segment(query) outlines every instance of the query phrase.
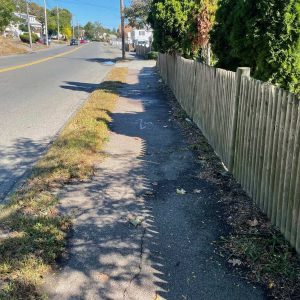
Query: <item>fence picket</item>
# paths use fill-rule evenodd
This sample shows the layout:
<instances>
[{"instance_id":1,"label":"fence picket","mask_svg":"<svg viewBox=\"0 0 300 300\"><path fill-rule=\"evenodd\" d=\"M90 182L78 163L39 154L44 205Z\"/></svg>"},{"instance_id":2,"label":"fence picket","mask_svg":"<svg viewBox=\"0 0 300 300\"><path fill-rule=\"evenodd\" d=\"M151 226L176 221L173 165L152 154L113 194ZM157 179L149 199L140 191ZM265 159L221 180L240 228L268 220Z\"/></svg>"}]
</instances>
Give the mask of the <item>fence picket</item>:
<instances>
[{"instance_id":1,"label":"fence picket","mask_svg":"<svg viewBox=\"0 0 300 300\"><path fill-rule=\"evenodd\" d=\"M272 223L279 227L281 231L300 254L300 105L297 97L277 87L256 80L243 77L238 85L236 73L213 67L177 56L172 56L165 54L159 54L157 65L164 80L170 87L180 104L201 130L227 167L233 162L231 171L242 186L255 202L269 217Z\"/></svg>"}]
</instances>

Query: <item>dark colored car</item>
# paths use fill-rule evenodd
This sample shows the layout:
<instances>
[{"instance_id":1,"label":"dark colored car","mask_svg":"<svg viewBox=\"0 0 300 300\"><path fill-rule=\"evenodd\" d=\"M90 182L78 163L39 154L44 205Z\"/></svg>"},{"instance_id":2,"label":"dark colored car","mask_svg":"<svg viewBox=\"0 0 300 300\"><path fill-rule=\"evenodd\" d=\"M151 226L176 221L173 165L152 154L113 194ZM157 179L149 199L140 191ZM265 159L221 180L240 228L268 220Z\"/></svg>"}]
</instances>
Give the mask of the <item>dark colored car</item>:
<instances>
[{"instance_id":1,"label":"dark colored car","mask_svg":"<svg viewBox=\"0 0 300 300\"><path fill-rule=\"evenodd\" d=\"M70 46L77 45L79 44L77 39L71 39L70 44Z\"/></svg>"}]
</instances>

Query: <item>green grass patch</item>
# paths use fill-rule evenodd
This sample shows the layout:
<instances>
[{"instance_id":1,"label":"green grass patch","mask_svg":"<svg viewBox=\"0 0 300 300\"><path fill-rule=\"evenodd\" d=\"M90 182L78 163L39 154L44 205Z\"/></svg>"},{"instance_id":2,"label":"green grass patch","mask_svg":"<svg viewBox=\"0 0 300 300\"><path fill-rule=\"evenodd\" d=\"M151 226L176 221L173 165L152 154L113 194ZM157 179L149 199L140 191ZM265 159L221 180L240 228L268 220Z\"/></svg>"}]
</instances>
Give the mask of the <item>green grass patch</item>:
<instances>
[{"instance_id":1,"label":"green grass patch","mask_svg":"<svg viewBox=\"0 0 300 300\"><path fill-rule=\"evenodd\" d=\"M278 231L272 227L265 227L262 222L264 228L246 231L246 226L243 226L243 234L241 234L240 229L236 229L236 234L230 236L222 241L221 246L230 257L234 258L238 258L246 269L241 269L251 281L261 284L267 288L269 297L277 299L299 299L295 297L300 294L300 269L299 258L295 251Z\"/></svg>"},{"instance_id":2,"label":"green grass patch","mask_svg":"<svg viewBox=\"0 0 300 300\"><path fill-rule=\"evenodd\" d=\"M87 101L77 113L67 124L45 155L41 158L33 169L32 174L20 188L12 195L9 203L0 209L0 299L41 299L45 297L39 291L39 286L43 281L43 277L50 271L56 260L65 251L66 241L66 235L71 225L71 217L60 214L58 207L57 191L71 180L81 180L93 175L95 162L101 159L101 149L109 134L108 124L111 120L110 114L114 107L118 96L117 89L125 80L128 68L114 68L109 74L104 82L92 93Z\"/></svg>"}]
</instances>

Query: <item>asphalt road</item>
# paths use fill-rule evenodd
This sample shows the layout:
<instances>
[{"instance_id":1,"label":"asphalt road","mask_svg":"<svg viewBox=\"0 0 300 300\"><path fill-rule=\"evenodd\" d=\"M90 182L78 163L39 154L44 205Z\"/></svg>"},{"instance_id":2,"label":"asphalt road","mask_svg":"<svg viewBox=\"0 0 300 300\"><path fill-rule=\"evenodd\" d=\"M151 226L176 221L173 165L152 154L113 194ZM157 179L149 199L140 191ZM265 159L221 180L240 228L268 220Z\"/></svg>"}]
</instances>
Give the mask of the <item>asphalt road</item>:
<instances>
[{"instance_id":1,"label":"asphalt road","mask_svg":"<svg viewBox=\"0 0 300 300\"><path fill-rule=\"evenodd\" d=\"M110 48L99 43L92 43L77 47L63 46L30 54L0 58L0 203L32 166L43 152L49 143L79 106L83 104L88 95L104 77L111 66L106 65L106 61L119 56L119 50Z\"/></svg>"}]
</instances>

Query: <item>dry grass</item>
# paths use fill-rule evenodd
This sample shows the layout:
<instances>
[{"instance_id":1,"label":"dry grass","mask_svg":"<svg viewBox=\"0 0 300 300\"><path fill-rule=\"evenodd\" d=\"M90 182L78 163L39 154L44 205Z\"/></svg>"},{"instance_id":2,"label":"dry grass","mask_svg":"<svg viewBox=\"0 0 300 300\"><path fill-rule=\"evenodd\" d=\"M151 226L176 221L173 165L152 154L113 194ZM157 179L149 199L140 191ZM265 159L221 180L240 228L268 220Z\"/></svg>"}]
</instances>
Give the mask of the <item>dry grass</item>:
<instances>
[{"instance_id":1,"label":"dry grass","mask_svg":"<svg viewBox=\"0 0 300 300\"><path fill-rule=\"evenodd\" d=\"M58 200L56 196L58 189L71 180L80 180L89 177L93 172L95 162L101 159L100 151L109 134L108 124L111 120L109 113L113 110L117 97L117 88L125 79L127 72L127 68L115 68L110 73L105 82L100 85L99 89L93 92L86 103L68 123L46 154L35 166L31 175L25 183L11 198L11 202L0 210L0 299L43 299L38 287L42 283L44 275L48 273L58 257L62 255L65 250L66 240L66 234L71 225L71 218L60 214L57 208Z\"/></svg>"},{"instance_id":2,"label":"dry grass","mask_svg":"<svg viewBox=\"0 0 300 300\"><path fill-rule=\"evenodd\" d=\"M5 56L19 54L25 54L31 51L31 50L28 44L24 43L17 39L8 38L0 37L0 56ZM39 43L35 43L32 50L36 51L37 50L46 49L47 47L48 46Z\"/></svg>"},{"instance_id":3,"label":"dry grass","mask_svg":"<svg viewBox=\"0 0 300 300\"><path fill-rule=\"evenodd\" d=\"M0 37L0 56L3 56L17 54L23 54L28 52L28 50L26 50L26 46L25 46L19 41L8 38Z\"/></svg>"}]
</instances>

